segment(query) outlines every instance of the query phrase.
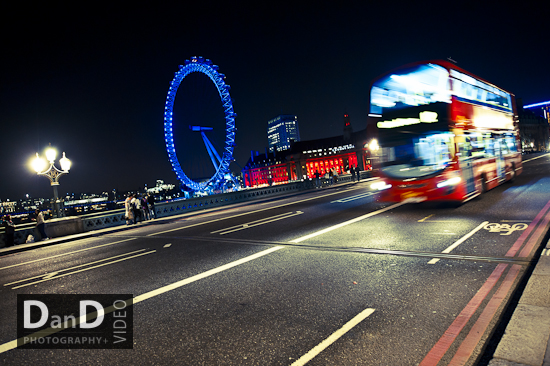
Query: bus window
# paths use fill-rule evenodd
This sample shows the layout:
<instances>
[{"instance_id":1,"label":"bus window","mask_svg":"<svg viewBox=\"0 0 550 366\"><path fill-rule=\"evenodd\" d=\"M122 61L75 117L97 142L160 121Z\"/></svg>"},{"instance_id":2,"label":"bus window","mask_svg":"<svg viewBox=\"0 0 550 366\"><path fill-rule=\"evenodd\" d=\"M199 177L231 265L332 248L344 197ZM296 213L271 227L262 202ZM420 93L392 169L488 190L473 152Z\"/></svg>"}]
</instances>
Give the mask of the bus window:
<instances>
[{"instance_id":1,"label":"bus window","mask_svg":"<svg viewBox=\"0 0 550 366\"><path fill-rule=\"evenodd\" d=\"M511 152L517 152L516 138L515 137L513 134L507 134L509 133L505 134L505 143L510 153Z\"/></svg>"},{"instance_id":2,"label":"bus window","mask_svg":"<svg viewBox=\"0 0 550 366\"><path fill-rule=\"evenodd\" d=\"M439 133L411 139L408 143L403 143L394 147L387 147L382 149L381 160L381 170L389 176L400 178L416 178L425 177L439 172L445 168L451 160L452 155L454 154L453 136L451 133Z\"/></svg>"},{"instance_id":3,"label":"bus window","mask_svg":"<svg viewBox=\"0 0 550 366\"><path fill-rule=\"evenodd\" d=\"M475 158L484 158L486 155L486 148L485 144L484 137L482 134L478 133L474 134L471 134L470 139L472 147L472 157Z\"/></svg>"},{"instance_id":4,"label":"bus window","mask_svg":"<svg viewBox=\"0 0 550 366\"><path fill-rule=\"evenodd\" d=\"M495 156L494 143L494 139L489 135L488 134L485 138L485 149L487 157L493 157Z\"/></svg>"}]
</instances>

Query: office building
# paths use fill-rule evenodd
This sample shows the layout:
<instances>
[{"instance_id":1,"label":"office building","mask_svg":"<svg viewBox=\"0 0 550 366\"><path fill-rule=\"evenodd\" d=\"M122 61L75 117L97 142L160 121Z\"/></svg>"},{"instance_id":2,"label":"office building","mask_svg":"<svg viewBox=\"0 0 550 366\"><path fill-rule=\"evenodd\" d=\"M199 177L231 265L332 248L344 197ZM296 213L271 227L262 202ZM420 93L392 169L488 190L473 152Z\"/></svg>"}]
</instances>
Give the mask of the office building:
<instances>
[{"instance_id":1,"label":"office building","mask_svg":"<svg viewBox=\"0 0 550 366\"><path fill-rule=\"evenodd\" d=\"M290 149L291 143L300 141L300 137L298 125L297 116L293 115L280 115L269 121L267 131L269 152L283 151Z\"/></svg>"}]
</instances>

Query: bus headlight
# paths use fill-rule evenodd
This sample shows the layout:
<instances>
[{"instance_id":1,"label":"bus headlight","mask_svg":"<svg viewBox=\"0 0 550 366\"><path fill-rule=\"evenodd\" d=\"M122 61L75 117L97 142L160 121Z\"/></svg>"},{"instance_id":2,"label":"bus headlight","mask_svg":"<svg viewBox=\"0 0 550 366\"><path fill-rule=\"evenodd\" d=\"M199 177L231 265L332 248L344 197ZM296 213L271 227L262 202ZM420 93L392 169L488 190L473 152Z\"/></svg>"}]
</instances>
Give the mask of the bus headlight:
<instances>
[{"instance_id":1,"label":"bus headlight","mask_svg":"<svg viewBox=\"0 0 550 366\"><path fill-rule=\"evenodd\" d=\"M392 185L387 183L384 181L378 181L376 182L371 184L371 189L375 190L379 190L379 191L391 188L392 186Z\"/></svg>"},{"instance_id":2,"label":"bus headlight","mask_svg":"<svg viewBox=\"0 0 550 366\"><path fill-rule=\"evenodd\" d=\"M459 176L457 176L447 180L437 183L437 187L440 188L448 186L458 185L456 184L460 183L461 179Z\"/></svg>"}]
</instances>

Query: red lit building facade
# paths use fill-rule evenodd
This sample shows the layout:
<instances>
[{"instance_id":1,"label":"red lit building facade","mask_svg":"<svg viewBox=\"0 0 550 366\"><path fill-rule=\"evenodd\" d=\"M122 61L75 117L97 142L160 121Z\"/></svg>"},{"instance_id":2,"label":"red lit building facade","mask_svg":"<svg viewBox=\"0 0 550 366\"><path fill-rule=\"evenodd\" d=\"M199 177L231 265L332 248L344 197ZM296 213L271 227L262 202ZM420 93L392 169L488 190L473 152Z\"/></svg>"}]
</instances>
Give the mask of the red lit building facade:
<instances>
[{"instance_id":1,"label":"red lit building facade","mask_svg":"<svg viewBox=\"0 0 550 366\"><path fill-rule=\"evenodd\" d=\"M310 178L314 178L317 171L322 175L333 169L340 175L348 174L351 167L358 167L362 170L371 170L370 155L368 147L367 129L353 133L349 121L349 116L344 115L344 135L315 140L294 142L289 150L252 156L242 171L244 187L257 187L287 183L293 181L298 181Z\"/></svg>"}]
</instances>

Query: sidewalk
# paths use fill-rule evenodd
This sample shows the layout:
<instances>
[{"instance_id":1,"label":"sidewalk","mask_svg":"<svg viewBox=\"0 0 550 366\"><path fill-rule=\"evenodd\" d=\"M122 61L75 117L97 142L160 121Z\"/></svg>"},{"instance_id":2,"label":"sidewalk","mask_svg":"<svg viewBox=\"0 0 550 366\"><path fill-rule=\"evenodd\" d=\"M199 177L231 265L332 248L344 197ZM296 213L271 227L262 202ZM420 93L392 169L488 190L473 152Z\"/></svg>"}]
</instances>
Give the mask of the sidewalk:
<instances>
[{"instance_id":1,"label":"sidewalk","mask_svg":"<svg viewBox=\"0 0 550 366\"><path fill-rule=\"evenodd\" d=\"M492 359L488 365L493 366L550 366L550 241L544 249L520 299L518 304L494 353Z\"/></svg>"}]
</instances>

